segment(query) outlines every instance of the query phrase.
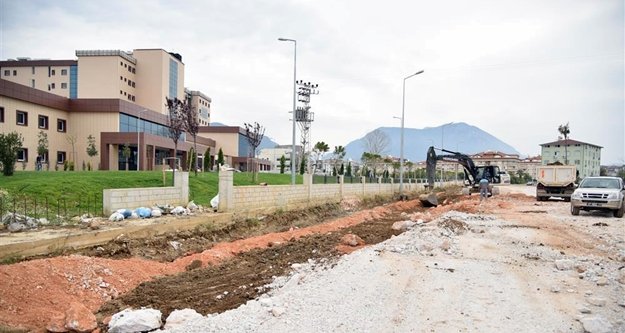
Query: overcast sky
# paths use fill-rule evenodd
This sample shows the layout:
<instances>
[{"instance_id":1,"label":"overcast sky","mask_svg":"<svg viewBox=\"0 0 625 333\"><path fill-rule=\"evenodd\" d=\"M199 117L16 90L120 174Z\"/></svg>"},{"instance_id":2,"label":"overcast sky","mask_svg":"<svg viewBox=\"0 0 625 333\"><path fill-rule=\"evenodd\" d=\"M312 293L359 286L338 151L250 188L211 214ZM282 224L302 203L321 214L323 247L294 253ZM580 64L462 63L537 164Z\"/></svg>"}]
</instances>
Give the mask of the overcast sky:
<instances>
[{"instance_id":1,"label":"overcast sky","mask_svg":"<svg viewBox=\"0 0 625 333\"><path fill-rule=\"evenodd\" d=\"M256 121L267 128L267 134L281 144L291 144L291 127L289 111L292 107L293 43L277 41L279 37L297 39L297 78L319 84L320 95L312 96L311 105L316 117L312 127L312 142L324 141L331 146L344 145L381 126L400 126L400 121L392 117L401 115L403 78L419 70L425 72L406 81L405 126L409 128L435 127L450 122L466 122L488 132L514 147L524 155L538 155L541 143L557 140L559 125L569 123L572 139L602 146L602 164L625 163L624 0L494 0L402 1L342 0L279 0L107 1L46 1L0 0L0 59L22 57L60 59L75 59L75 49L117 49L160 48L181 54L185 65L185 86L193 90L199 90L212 98L212 120L234 126ZM444 142L452 147L458 143Z\"/></svg>"}]
</instances>

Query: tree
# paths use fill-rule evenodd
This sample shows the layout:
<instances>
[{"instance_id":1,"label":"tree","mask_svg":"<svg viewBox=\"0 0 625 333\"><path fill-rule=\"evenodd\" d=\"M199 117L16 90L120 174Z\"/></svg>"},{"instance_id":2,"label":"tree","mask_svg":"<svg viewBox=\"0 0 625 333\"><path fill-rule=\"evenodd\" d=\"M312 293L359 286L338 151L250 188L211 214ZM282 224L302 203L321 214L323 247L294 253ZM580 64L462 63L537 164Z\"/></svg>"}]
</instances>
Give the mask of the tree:
<instances>
[{"instance_id":1,"label":"tree","mask_svg":"<svg viewBox=\"0 0 625 333\"><path fill-rule=\"evenodd\" d=\"M195 158L196 156L195 151L193 147L191 147L187 157L187 167L189 171L190 169L196 165L195 162ZM197 175L197 172L196 173Z\"/></svg>"},{"instance_id":2,"label":"tree","mask_svg":"<svg viewBox=\"0 0 625 333\"><path fill-rule=\"evenodd\" d=\"M94 136L90 134L87 139L88 139L88 143L87 146L86 151L89 157L92 158L98 155L98 151L96 147L96 143L95 138Z\"/></svg>"},{"instance_id":3,"label":"tree","mask_svg":"<svg viewBox=\"0 0 625 333\"><path fill-rule=\"evenodd\" d=\"M380 165L383 161L382 157L378 154L368 153L369 152L364 152L361 157L361 160L363 164L363 167L368 167L372 173L372 177L377 175L377 170Z\"/></svg>"},{"instance_id":4,"label":"tree","mask_svg":"<svg viewBox=\"0 0 625 333\"><path fill-rule=\"evenodd\" d=\"M207 148L204 154L203 163L203 168L204 172L206 172L210 170L210 158L211 160L210 151L210 147L207 147Z\"/></svg>"},{"instance_id":5,"label":"tree","mask_svg":"<svg viewBox=\"0 0 625 333\"><path fill-rule=\"evenodd\" d=\"M300 166L300 170L299 172L302 176L305 173L306 169L306 156L303 156L301 160Z\"/></svg>"},{"instance_id":6,"label":"tree","mask_svg":"<svg viewBox=\"0 0 625 333\"><path fill-rule=\"evenodd\" d=\"M222 148L220 148L218 152L218 154L217 163L219 167L224 165L225 164L223 150L222 152Z\"/></svg>"},{"instance_id":7,"label":"tree","mask_svg":"<svg viewBox=\"0 0 625 333\"><path fill-rule=\"evenodd\" d=\"M4 134L6 133L0 133L0 162L2 165L2 171L4 176L12 176L15 170L15 165L17 158L17 152L21 149L23 142L23 138L20 133L14 132Z\"/></svg>"},{"instance_id":8,"label":"tree","mask_svg":"<svg viewBox=\"0 0 625 333\"><path fill-rule=\"evenodd\" d=\"M125 166L126 164L125 170L128 171L129 165L129 158L131 155L131 151L128 143L125 143L122 148L122 156L124 157L125 161Z\"/></svg>"},{"instance_id":9,"label":"tree","mask_svg":"<svg viewBox=\"0 0 625 333\"><path fill-rule=\"evenodd\" d=\"M348 165L346 169L346 175L347 177L351 177L352 175L352 167L351 162L348 162Z\"/></svg>"},{"instance_id":10,"label":"tree","mask_svg":"<svg viewBox=\"0 0 625 333\"><path fill-rule=\"evenodd\" d=\"M46 162L49 169L49 164L45 157L48 152L48 146L49 146L47 134L43 131L40 131L38 135L38 140L37 153L39 158L39 162L42 163ZM41 165L37 165L37 168L41 167Z\"/></svg>"},{"instance_id":11,"label":"tree","mask_svg":"<svg viewBox=\"0 0 625 333\"><path fill-rule=\"evenodd\" d=\"M565 143L564 142L565 152L565 165L568 165L568 152L567 150L568 142L566 142L567 139L568 141L568 136L570 133L569 123L567 121L566 125L560 125L558 128L559 133L564 137Z\"/></svg>"},{"instance_id":12,"label":"tree","mask_svg":"<svg viewBox=\"0 0 625 333\"><path fill-rule=\"evenodd\" d=\"M313 148L312 152L315 154L315 166L312 173L314 174L317 166L318 165L321 158L325 153L329 151L329 145L322 141L321 142L317 142Z\"/></svg>"},{"instance_id":13,"label":"tree","mask_svg":"<svg viewBox=\"0 0 625 333\"><path fill-rule=\"evenodd\" d=\"M173 178L175 183L175 174L178 142L183 134L185 127L186 120L185 119L188 112L187 110L189 106L185 101L180 100L176 98L170 99L166 97L166 105L168 109L168 132L169 136L174 143L174 150L173 159L174 163L173 172Z\"/></svg>"},{"instance_id":14,"label":"tree","mask_svg":"<svg viewBox=\"0 0 625 333\"><path fill-rule=\"evenodd\" d=\"M253 181L256 182L257 180L257 171L254 163L256 155L255 154L257 148L260 144L264 136L265 128L256 122L253 124L244 123L246 133L246 137L251 149L249 153L251 158L252 167Z\"/></svg>"},{"instance_id":15,"label":"tree","mask_svg":"<svg viewBox=\"0 0 625 333\"><path fill-rule=\"evenodd\" d=\"M194 108L190 106L190 101L188 101L187 106L184 110L186 114L185 117L185 128L186 132L190 134L193 138L194 148L193 153L195 154L193 158L194 172L197 177L197 171L198 167L197 162L197 146L196 141L199 128L198 111Z\"/></svg>"},{"instance_id":16,"label":"tree","mask_svg":"<svg viewBox=\"0 0 625 333\"><path fill-rule=\"evenodd\" d=\"M285 155L282 155L280 159L280 173L283 174L285 173L286 161Z\"/></svg>"},{"instance_id":17,"label":"tree","mask_svg":"<svg viewBox=\"0 0 625 333\"><path fill-rule=\"evenodd\" d=\"M76 135L68 135L66 138L67 142L71 144L72 148L72 157L71 164L75 164L76 155L75 146L76 141L77 143L77 139ZM69 170L72 171L73 171L73 169Z\"/></svg>"},{"instance_id":18,"label":"tree","mask_svg":"<svg viewBox=\"0 0 625 333\"><path fill-rule=\"evenodd\" d=\"M342 167L343 159L346 154L345 148L342 146L335 146L333 153L334 161L334 169L338 169L340 164ZM340 175L343 172L339 172Z\"/></svg>"},{"instance_id":19,"label":"tree","mask_svg":"<svg viewBox=\"0 0 625 333\"><path fill-rule=\"evenodd\" d=\"M373 154L382 155L386 152L388 147L390 143L390 139L382 130L376 129L366 135L363 139L363 143L365 151Z\"/></svg>"}]
</instances>

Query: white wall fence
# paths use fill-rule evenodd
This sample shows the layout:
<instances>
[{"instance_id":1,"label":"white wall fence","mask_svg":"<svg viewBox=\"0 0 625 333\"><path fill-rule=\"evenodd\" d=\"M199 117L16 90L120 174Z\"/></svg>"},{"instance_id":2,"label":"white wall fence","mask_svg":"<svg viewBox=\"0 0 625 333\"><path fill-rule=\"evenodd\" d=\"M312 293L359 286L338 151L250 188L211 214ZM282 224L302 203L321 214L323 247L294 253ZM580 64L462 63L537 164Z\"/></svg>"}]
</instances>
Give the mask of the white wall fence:
<instances>
[{"instance_id":1,"label":"white wall fence","mask_svg":"<svg viewBox=\"0 0 625 333\"><path fill-rule=\"evenodd\" d=\"M103 190L103 209L105 214L110 214L121 208L126 208L130 209L143 206L150 207L156 204L187 205L189 197L189 172L175 172L174 178L174 187L168 187L133 188L121 189L107 189Z\"/></svg>"},{"instance_id":2,"label":"white wall fence","mask_svg":"<svg viewBox=\"0 0 625 333\"><path fill-rule=\"evenodd\" d=\"M382 178L378 178L378 183L365 183L365 177L361 177L361 183L344 183L344 177L339 175L339 182L335 184L313 184L311 175L304 174L304 185L233 186L233 172L221 170L219 174L219 212L250 212L265 211L270 212L280 209L289 210L329 203L337 203L346 198L356 198L371 197L377 195L391 195L399 192L399 183L382 183ZM406 193L424 189L424 183L417 183L407 180L403 185L403 192Z\"/></svg>"}]
</instances>

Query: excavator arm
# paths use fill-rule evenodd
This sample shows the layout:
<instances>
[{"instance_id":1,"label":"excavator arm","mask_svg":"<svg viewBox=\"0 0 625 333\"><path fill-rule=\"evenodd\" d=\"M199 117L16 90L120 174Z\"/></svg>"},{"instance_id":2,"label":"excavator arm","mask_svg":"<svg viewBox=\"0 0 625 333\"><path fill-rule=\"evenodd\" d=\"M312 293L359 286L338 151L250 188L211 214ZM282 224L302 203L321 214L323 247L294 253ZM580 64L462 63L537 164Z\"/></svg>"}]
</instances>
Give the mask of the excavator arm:
<instances>
[{"instance_id":1,"label":"excavator arm","mask_svg":"<svg viewBox=\"0 0 625 333\"><path fill-rule=\"evenodd\" d=\"M441 160L455 162L459 164L464 168L465 180L469 182L469 185L473 185L477 183L479 174L479 170L475 165L472 159L467 155L443 149L439 149L432 146L428 148L426 163L426 174L429 187L433 187L435 178L437 161ZM443 155L436 155L435 149L448 153Z\"/></svg>"}]
</instances>

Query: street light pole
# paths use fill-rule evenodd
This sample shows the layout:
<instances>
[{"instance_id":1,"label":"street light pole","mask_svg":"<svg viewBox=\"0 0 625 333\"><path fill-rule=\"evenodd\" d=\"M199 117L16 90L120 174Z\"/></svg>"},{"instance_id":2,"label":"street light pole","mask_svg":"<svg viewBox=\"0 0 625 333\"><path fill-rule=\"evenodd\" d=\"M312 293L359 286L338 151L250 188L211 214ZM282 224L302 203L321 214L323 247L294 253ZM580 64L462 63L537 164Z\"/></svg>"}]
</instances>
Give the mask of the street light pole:
<instances>
[{"instance_id":1,"label":"street light pole","mask_svg":"<svg viewBox=\"0 0 625 333\"><path fill-rule=\"evenodd\" d=\"M140 130L141 114L146 111L148 110L144 109L140 111L139 110L137 121L137 171L140 171Z\"/></svg>"},{"instance_id":2,"label":"street light pole","mask_svg":"<svg viewBox=\"0 0 625 333\"><path fill-rule=\"evenodd\" d=\"M400 143L400 177L399 194L400 198L403 198L403 182L404 160L404 130L405 108L405 87L407 79L422 73L425 71L421 70L417 72L408 76L403 79L402 98L402 113L401 120Z\"/></svg>"},{"instance_id":3,"label":"street light pole","mask_svg":"<svg viewBox=\"0 0 625 333\"><path fill-rule=\"evenodd\" d=\"M293 39L282 38L278 38L279 41L288 41L294 43L294 56L293 87L293 91L292 126L292 141L291 164L291 184L295 186L295 168L296 170L295 161L295 154L296 132L296 102L297 98L296 91L296 62L297 56L296 58L297 41Z\"/></svg>"}]
</instances>

